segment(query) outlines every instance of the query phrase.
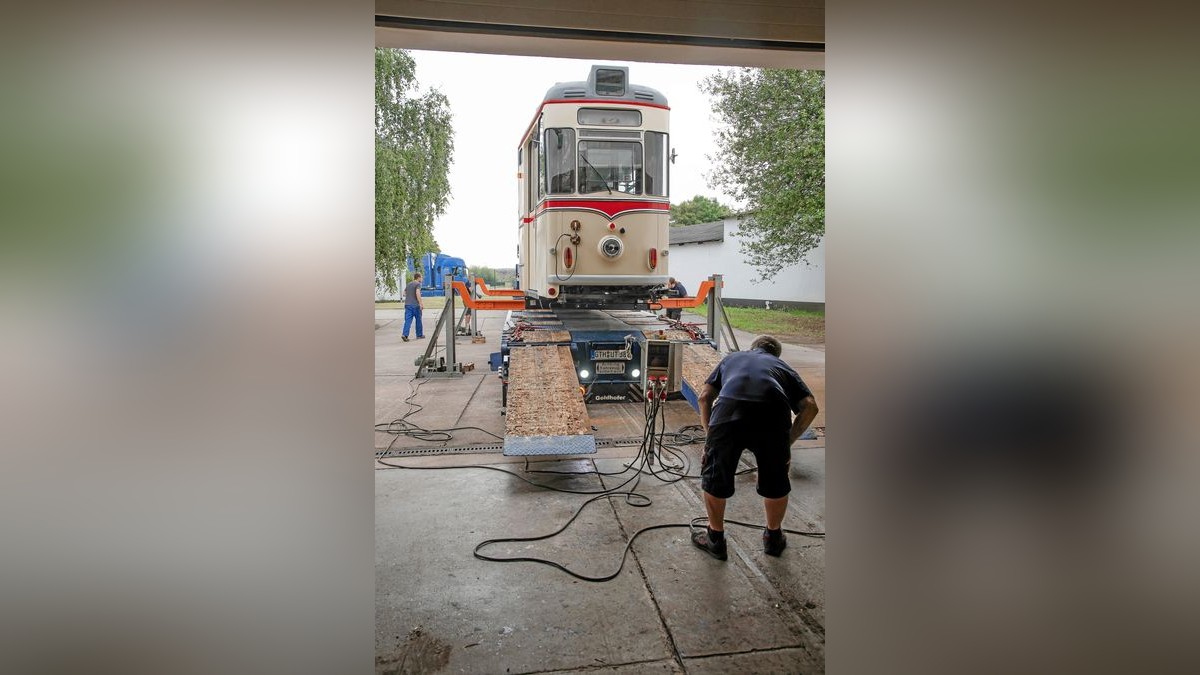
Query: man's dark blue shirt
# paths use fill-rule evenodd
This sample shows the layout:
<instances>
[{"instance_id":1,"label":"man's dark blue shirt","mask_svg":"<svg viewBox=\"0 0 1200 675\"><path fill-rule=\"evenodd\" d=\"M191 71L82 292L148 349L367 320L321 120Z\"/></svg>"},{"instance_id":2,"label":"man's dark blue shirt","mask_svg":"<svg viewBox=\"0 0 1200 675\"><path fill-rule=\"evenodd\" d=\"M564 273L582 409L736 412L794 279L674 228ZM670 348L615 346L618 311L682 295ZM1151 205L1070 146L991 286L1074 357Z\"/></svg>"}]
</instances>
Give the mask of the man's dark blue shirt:
<instances>
[{"instance_id":1,"label":"man's dark blue shirt","mask_svg":"<svg viewBox=\"0 0 1200 675\"><path fill-rule=\"evenodd\" d=\"M791 424L790 412L799 413L801 401L812 393L797 373L781 359L761 349L730 353L718 364L706 382L717 390L718 397L709 420L710 425L741 419L758 419L766 423L778 422L787 425Z\"/></svg>"}]
</instances>

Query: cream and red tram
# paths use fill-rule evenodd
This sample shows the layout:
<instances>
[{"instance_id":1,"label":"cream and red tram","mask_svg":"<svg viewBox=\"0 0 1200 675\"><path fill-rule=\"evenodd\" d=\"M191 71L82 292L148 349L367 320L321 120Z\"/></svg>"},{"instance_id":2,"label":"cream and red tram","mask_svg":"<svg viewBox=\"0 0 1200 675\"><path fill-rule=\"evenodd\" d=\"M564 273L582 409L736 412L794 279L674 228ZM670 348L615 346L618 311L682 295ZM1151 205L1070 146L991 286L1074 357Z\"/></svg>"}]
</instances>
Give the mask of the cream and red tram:
<instances>
[{"instance_id":1,"label":"cream and red tram","mask_svg":"<svg viewBox=\"0 0 1200 675\"><path fill-rule=\"evenodd\" d=\"M518 279L528 307L597 308L643 308L660 294L668 278L669 160L669 108L665 97L654 89L629 83L627 67L592 66L587 82L558 83L549 89L525 134L519 150L519 202Z\"/></svg>"}]
</instances>

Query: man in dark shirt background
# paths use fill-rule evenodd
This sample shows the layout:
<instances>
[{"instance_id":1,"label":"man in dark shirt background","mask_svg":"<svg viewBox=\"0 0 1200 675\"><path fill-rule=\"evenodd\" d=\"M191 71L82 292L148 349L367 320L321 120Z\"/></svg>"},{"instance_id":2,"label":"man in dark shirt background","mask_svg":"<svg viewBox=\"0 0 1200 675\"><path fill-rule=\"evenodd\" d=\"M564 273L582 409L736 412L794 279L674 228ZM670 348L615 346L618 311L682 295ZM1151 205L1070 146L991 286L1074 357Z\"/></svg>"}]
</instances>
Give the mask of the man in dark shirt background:
<instances>
[{"instance_id":1,"label":"man in dark shirt background","mask_svg":"<svg viewBox=\"0 0 1200 675\"><path fill-rule=\"evenodd\" d=\"M734 494L734 477L742 451L748 448L757 459L757 492L763 497L767 528L763 534L764 550L768 555L779 556L787 544L781 527L790 491L790 448L815 418L818 408L812 393L795 371L779 358L783 346L773 336L762 336L755 340L748 351L731 353L722 360L710 375L698 397L701 422L707 436L701 471L708 527L691 535L694 544L720 560L728 559L724 531L725 501Z\"/></svg>"},{"instance_id":2,"label":"man in dark shirt background","mask_svg":"<svg viewBox=\"0 0 1200 675\"><path fill-rule=\"evenodd\" d=\"M673 277L670 277L667 284L667 297L687 297L687 289ZM667 318L675 320L681 320L681 308L668 308L665 313Z\"/></svg>"},{"instance_id":3,"label":"man in dark shirt background","mask_svg":"<svg viewBox=\"0 0 1200 675\"><path fill-rule=\"evenodd\" d=\"M402 331L402 341L409 341L409 328L415 319L417 339L424 339L422 318L423 302L420 291L423 274L418 271L413 276L413 280L406 285L404 294L405 302L405 316Z\"/></svg>"}]
</instances>

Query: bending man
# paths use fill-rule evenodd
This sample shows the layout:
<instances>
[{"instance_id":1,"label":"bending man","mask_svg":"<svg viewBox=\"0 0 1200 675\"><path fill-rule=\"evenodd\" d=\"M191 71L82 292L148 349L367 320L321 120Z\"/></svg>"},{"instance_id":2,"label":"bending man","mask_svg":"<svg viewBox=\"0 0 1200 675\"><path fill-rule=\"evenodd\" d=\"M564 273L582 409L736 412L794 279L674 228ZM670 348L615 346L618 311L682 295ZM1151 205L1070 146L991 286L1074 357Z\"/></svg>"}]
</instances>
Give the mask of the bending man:
<instances>
[{"instance_id":1,"label":"bending man","mask_svg":"<svg viewBox=\"0 0 1200 675\"><path fill-rule=\"evenodd\" d=\"M780 359L781 343L773 337L763 336L755 340L748 351L731 353L719 363L707 380L699 397L701 422L707 436L702 462L702 486L708 520L707 530L692 533L693 544L721 560L727 559L724 518L726 500L733 495L736 469L743 450L748 448L757 459L757 491L764 499L766 529L763 533L764 550L768 555L779 556L787 545L782 526L790 491L790 448L817 415L818 407L810 390L793 369Z\"/></svg>"}]
</instances>

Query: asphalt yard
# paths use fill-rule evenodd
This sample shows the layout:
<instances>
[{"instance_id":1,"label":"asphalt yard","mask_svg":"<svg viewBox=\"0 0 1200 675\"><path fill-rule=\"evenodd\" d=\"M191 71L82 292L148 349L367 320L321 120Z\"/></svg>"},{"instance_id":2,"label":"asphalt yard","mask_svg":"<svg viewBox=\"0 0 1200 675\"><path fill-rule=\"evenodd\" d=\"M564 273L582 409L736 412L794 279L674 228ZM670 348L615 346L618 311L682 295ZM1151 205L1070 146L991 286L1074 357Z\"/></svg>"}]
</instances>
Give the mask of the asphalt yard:
<instances>
[{"instance_id":1,"label":"asphalt yard","mask_svg":"<svg viewBox=\"0 0 1200 675\"><path fill-rule=\"evenodd\" d=\"M717 561L690 544L688 523L704 514L699 473L698 416L685 401L666 401L661 410L667 448L659 453L672 468L648 464L640 448L647 418L641 403L605 403L586 406L598 447L596 455L520 458L500 455L505 426L499 377L488 369L488 354L498 350L504 312L480 312L479 327L487 342L456 339L458 361L476 366L459 379L412 379L427 341L400 341L403 310L376 310L376 422L397 433L377 432L374 452L399 469L376 463L376 666L379 673L434 672L524 673L587 672L611 673L824 672L824 539L792 535L781 558L764 555L758 529L729 524L729 561ZM793 449L792 493L784 528L824 532L824 433L815 441L799 441ZM763 523L761 500L754 492L753 458L748 452L726 518L756 525ZM824 349L784 344L784 358L797 369L824 408ZM552 561L581 577L612 579L604 582L587 581L555 567L533 562L492 562L473 555L482 541L529 538L485 544L477 553L490 558L534 558ZM425 316L425 336L433 337L438 309ZM755 336L736 334L743 349ZM824 409L813 425L824 431Z\"/></svg>"}]
</instances>

